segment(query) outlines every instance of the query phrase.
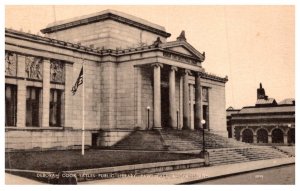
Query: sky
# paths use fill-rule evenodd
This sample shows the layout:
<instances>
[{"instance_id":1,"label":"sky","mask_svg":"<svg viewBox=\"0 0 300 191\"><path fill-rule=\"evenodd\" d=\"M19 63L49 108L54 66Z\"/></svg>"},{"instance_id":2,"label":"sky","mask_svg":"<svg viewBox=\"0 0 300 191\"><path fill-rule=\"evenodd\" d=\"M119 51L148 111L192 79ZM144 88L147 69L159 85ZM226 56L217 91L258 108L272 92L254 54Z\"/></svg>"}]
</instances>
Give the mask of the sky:
<instances>
[{"instance_id":1,"label":"sky","mask_svg":"<svg viewBox=\"0 0 300 191\"><path fill-rule=\"evenodd\" d=\"M107 9L112 9L136 16L165 27L167 32L172 34L168 41L175 40L182 30L185 30L187 41L200 52L206 51L206 59L203 63L203 66L207 72L223 77L228 76L229 80L226 84L226 107L232 106L235 108L254 105L256 101L256 90L261 82L268 96L276 99L278 102L286 98L295 98L295 11L294 6L277 6L273 5L263 6L228 6L206 6L202 5L178 6L167 6L163 5L155 6L148 6L144 5L140 6L98 6L94 5L82 6L74 6L68 5L62 6L10 6L5 6L5 27L32 33L37 34L39 30L46 27L50 23L61 20L101 11Z\"/></svg>"}]
</instances>

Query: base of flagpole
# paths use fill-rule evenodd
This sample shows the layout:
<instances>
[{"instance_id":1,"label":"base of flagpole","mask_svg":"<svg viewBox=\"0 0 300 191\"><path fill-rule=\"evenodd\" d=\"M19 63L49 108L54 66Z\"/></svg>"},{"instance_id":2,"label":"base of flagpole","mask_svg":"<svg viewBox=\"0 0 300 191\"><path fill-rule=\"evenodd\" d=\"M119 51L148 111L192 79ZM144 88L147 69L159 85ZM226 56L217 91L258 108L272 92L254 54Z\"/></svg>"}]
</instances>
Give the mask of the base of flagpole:
<instances>
[{"instance_id":1,"label":"base of flagpole","mask_svg":"<svg viewBox=\"0 0 300 191\"><path fill-rule=\"evenodd\" d=\"M86 154L85 153L85 132L83 128L82 130L82 155Z\"/></svg>"}]
</instances>

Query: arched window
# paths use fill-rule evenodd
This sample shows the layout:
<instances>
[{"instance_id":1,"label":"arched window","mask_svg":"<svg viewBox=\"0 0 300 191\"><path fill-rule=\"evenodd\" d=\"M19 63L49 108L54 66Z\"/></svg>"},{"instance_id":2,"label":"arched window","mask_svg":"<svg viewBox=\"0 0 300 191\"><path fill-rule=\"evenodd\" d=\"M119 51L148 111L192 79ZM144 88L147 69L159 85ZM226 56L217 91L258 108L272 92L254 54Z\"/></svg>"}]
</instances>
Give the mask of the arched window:
<instances>
[{"instance_id":1,"label":"arched window","mask_svg":"<svg viewBox=\"0 0 300 191\"><path fill-rule=\"evenodd\" d=\"M257 132L257 142L260 143L268 143L268 134L267 130L263 129L259 129Z\"/></svg>"},{"instance_id":2,"label":"arched window","mask_svg":"<svg viewBox=\"0 0 300 191\"><path fill-rule=\"evenodd\" d=\"M253 143L253 132L249 129L245 129L242 133L242 142L251 143Z\"/></svg>"},{"instance_id":3,"label":"arched window","mask_svg":"<svg viewBox=\"0 0 300 191\"><path fill-rule=\"evenodd\" d=\"M280 129L274 129L272 132L272 143L282 143L284 142L283 131Z\"/></svg>"}]
</instances>

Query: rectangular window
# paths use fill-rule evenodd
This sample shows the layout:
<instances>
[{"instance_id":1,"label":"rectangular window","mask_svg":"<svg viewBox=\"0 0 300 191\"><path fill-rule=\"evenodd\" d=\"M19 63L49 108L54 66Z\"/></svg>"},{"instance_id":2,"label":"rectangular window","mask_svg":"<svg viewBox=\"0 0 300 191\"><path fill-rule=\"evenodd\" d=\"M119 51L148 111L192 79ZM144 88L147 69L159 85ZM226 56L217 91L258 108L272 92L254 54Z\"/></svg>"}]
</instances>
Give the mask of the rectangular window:
<instances>
[{"instance_id":1,"label":"rectangular window","mask_svg":"<svg viewBox=\"0 0 300 191\"><path fill-rule=\"evenodd\" d=\"M202 90L202 97L204 102L208 102L208 98L209 100L208 96L209 92L208 93L208 88L207 87L203 87Z\"/></svg>"},{"instance_id":2,"label":"rectangular window","mask_svg":"<svg viewBox=\"0 0 300 191\"><path fill-rule=\"evenodd\" d=\"M16 126L17 106L17 86L13 85L10 85L6 84L5 87L5 126Z\"/></svg>"},{"instance_id":3,"label":"rectangular window","mask_svg":"<svg viewBox=\"0 0 300 191\"><path fill-rule=\"evenodd\" d=\"M26 126L34 127L38 127L39 126L40 110L40 104L41 88L31 87L27 87L26 100Z\"/></svg>"},{"instance_id":4,"label":"rectangular window","mask_svg":"<svg viewBox=\"0 0 300 191\"><path fill-rule=\"evenodd\" d=\"M49 125L51 126L60 127L61 125L61 113L62 104L61 100L62 96L62 90L52 89L50 89L50 102L49 109L50 107L49 118Z\"/></svg>"}]
</instances>

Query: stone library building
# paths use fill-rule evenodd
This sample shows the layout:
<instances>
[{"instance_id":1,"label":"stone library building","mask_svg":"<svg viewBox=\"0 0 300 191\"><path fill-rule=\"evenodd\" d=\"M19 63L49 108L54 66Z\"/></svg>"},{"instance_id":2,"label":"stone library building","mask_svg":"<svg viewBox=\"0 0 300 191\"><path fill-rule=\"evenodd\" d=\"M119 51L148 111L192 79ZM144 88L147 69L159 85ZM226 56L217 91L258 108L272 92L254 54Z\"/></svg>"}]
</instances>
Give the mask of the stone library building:
<instances>
[{"instance_id":1,"label":"stone library building","mask_svg":"<svg viewBox=\"0 0 300 191\"><path fill-rule=\"evenodd\" d=\"M57 149L71 149L81 144L82 126L85 128L85 146L111 147L135 131L151 131L159 129L177 131L191 131L204 128L218 134L227 135L226 124L225 93L225 85L229 78L210 74L204 69L205 53L194 48L183 30L174 41L167 41L171 34L166 31L164 27L127 14L111 10L106 10L101 12L52 23L41 30L43 36L28 33L11 29L5 29L5 142L6 150ZM77 90L73 95L72 90L77 79L83 67L83 84L79 85Z\"/></svg>"}]
</instances>

